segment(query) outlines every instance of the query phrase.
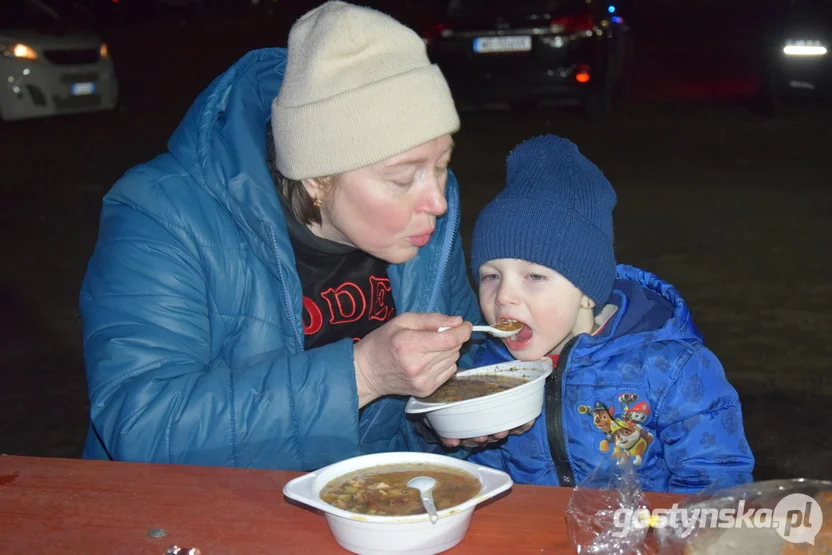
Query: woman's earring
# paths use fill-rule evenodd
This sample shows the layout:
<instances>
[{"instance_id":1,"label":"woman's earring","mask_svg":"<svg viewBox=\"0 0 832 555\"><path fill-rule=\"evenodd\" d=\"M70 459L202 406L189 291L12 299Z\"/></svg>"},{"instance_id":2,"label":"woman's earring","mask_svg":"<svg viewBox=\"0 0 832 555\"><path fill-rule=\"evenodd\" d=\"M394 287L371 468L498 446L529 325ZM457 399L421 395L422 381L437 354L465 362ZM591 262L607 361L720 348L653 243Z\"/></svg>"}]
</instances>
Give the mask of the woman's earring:
<instances>
[{"instance_id":1,"label":"woman's earring","mask_svg":"<svg viewBox=\"0 0 832 555\"><path fill-rule=\"evenodd\" d=\"M322 204L322 203L321 199L316 196L315 198L314 196L313 206L317 208L320 208Z\"/></svg>"}]
</instances>

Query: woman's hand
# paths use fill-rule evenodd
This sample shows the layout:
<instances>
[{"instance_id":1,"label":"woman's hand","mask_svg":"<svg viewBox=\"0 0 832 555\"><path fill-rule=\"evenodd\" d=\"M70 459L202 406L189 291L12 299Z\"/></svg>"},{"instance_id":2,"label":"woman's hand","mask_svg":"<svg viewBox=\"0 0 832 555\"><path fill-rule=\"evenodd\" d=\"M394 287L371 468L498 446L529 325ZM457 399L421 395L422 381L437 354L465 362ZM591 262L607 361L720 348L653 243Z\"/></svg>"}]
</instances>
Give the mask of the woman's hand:
<instances>
[{"instance_id":1,"label":"woman's hand","mask_svg":"<svg viewBox=\"0 0 832 555\"><path fill-rule=\"evenodd\" d=\"M440 314L405 313L394 318L369 334L354 346L354 360L359 401L359 408L384 395L408 395L423 397L430 395L456 372L461 347L470 337L473 325L458 316L447 316ZM439 327L451 327L448 331L438 332Z\"/></svg>"},{"instance_id":2,"label":"woman's hand","mask_svg":"<svg viewBox=\"0 0 832 555\"><path fill-rule=\"evenodd\" d=\"M501 432L487 436L465 439L458 439L440 438L445 447L452 448L460 446L471 449L481 447L501 440L510 435L519 435L526 432L531 429L535 421L532 421L511 430Z\"/></svg>"}]
</instances>

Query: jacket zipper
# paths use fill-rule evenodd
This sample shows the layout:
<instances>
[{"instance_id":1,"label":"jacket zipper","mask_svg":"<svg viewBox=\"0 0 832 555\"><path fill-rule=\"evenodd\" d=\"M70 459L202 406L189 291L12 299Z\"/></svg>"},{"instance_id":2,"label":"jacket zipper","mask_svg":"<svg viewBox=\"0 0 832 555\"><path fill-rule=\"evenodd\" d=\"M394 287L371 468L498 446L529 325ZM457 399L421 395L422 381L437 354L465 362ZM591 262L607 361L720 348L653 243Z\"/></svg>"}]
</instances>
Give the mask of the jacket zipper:
<instances>
[{"instance_id":1,"label":"jacket zipper","mask_svg":"<svg viewBox=\"0 0 832 555\"><path fill-rule=\"evenodd\" d=\"M272 243L272 247L281 282L284 299L285 314L290 323L297 348L297 353L304 352L304 346L302 326L297 323L295 316L292 310L292 300L289 293L286 278L287 278L283 264L280 257L275 236L274 231L271 227L267 227Z\"/></svg>"},{"instance_id":2,"label":"jacket zipper","mask_svg":"<svg viewBox=\"0 0 832 555\"><path fill-rule=\"evenodd\" d=\"M562 414L562 402L563 374L566 367L570 351L578 337L574 337L568 341L560 353L556 367L547 380L546 389L546 419L547 434L551 457L554 463L560 486L569 487L574 487L574 475L569 463L563 431Z\"/></svg>"},{"instance_id":3,"label":"jacket zipper","mask_svg":"<svg viewBox=\"0 0 832 555\"><path fill-rule=\"evenodd\" d=\"M460 217L460 212L458 204L459 198L458 194L449 196L449 212L452 216L452 224L448 230L444 239L439 269L425 312L433 312L435 309L440 289L444 281L455 238L454 230L458 228Z\"/></svg>"}]
</instances>

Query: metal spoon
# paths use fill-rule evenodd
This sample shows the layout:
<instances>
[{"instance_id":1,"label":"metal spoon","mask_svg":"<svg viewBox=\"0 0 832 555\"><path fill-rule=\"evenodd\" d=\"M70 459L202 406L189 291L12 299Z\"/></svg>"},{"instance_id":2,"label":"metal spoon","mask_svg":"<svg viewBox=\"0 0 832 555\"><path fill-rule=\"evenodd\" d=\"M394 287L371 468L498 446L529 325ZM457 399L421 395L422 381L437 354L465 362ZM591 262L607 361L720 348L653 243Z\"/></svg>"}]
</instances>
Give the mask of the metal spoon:
<instances>
[{"instance_id":1,"label":"metal spoon","mask_svg":"<svg viewBox=\"0 0 832 555\"><path fill-rule=\"evenodd\" d=\"M473 326L473 332L481 332L488 333L499 338L507 338L516 335L522 328L522 326L516 329L500 329L498 326L503 324L499 324L496 326ZM442 332L447 331L450 327L440 327L437 331Z\"/></svg>"},{"instance_id":2,"label":"metal spoon","mask_svg":"<svg viewBox=\"0 0 832 555\"><path fill-rule=\"evenodd\" d=\"M435 524L438 520L438 515L435 506L432 494L432 490L436 485L436 480L433 478L425 476L417 476L408 481L407 487L419 490L422 503L429 515L431 523Z\"/></svg>"}]
</instances>

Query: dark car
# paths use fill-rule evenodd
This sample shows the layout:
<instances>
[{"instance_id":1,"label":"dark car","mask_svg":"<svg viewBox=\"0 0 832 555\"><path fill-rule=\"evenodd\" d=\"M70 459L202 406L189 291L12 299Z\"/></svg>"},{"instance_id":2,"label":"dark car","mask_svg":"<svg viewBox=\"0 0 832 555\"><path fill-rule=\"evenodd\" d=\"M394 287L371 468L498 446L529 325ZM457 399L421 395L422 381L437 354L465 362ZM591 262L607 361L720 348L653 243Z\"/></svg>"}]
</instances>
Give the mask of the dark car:
<instances>
[{"instance_id":1,"label":"dark car","mask_svg":"<svg viewBox=\"0 0 832 555\"><path fill-rule=\"evenodd\" d=\"M772 4L767 23L764 69L762 83L764 106L768 112L773 113L784 99L804 94L809 94L832 98L832 23L832 0L781 0Z\"/></svg>"},{"instance_id":2,"label":"dark car","mask_svg":"<svg viewBox=\"0 0 832 555\"><path fill-rule=\"evenodd\" d=\"M451 0L444 18L433 23L423 34L431 58L443 71L458 102L463 105L476 105L484 102L535 103L542 101L584 106L590 118L606 115L627 89L633 49L632 34L613 1L605 0Z\"/></svg>"}]
</instances>

